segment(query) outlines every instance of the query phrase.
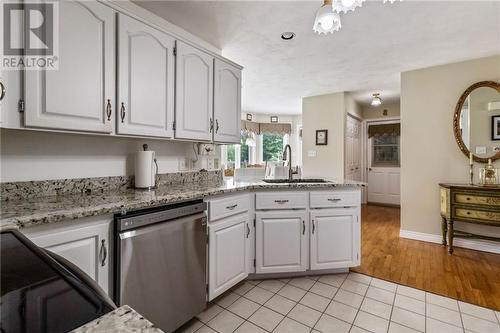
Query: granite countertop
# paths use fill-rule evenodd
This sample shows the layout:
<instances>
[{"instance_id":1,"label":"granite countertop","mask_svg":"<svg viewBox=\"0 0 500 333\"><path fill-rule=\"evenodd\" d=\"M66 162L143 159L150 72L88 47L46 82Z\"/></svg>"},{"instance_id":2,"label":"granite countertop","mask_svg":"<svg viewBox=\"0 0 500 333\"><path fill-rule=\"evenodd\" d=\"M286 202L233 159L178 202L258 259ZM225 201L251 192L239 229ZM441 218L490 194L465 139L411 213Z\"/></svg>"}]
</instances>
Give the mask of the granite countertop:
<instances>
[{"instance_id":1,"label":"granite countertop","mask_svg":"<svg viewBox=\"0 0 500 333\"><path fill-rule=\"evenodd\" d=\"M347 186L364 186L365 183L353 181L342 181L330 180L325 183L314 183L270 184L262 181L248 182L240 182L226 181L220 186L202 185L195 183L162 186L154 190L147 191L132 189L118 189L96 194L77 194L41 197L22 200L1 201L0 228L20 228L85 217L117 213L124 210L129 210L204 198L204 197L248 190L271 189L286 189L331 188Z\"/></svg>"},{"instance_id":2,"label":"granite countertop","mask_svg":"<svg viewBox=\"0 0 500 333\"><path fill-rule=\"evenodd\" d=\"M160 329L154 327L154 325L127 305L119 307L115 310L104 315L99 318L84 325L72 331L74 333L116 333L114 332L127 333L137 332L146 333L163 333Z\"/></svg>"}]
</instances>

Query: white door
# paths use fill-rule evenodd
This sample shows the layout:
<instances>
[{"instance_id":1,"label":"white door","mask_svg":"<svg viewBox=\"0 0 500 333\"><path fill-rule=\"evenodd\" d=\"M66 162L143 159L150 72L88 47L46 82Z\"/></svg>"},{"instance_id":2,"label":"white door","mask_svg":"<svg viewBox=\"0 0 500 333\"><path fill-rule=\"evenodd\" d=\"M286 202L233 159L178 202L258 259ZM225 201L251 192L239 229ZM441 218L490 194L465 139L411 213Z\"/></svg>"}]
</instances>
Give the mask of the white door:
<instances>
[{"instance_id":1,"label":"white door","mask_svg":"<svg viewBox=\"0 0 500 333\"><path fill-rule=\"evenodd\" d=\"M95 1L59 1L59 70L38 71L30 70L25 71L26 100L25 123L26 127L34 127L106 133L112 133L114 125L114 113L116 108L114 104L115 90L115 12L110 8Z\"/></svg>"},{"instance_id":2,"label":"white door","mask_svg":"<svg viewBox=\"0 0 500 333\"><path fill-rule=\"evenodd\" d=\"M347 115L346 120L345 148L345 179L352 180L361 181L361 122L357 119L351 116L352 115Z\"/></svg>"},{"instance_id":3,"label":"white door","mask_svg":"<svg viewBox=\"0 0 500 333\"><path fill-rule=\"evenodd\" d=\"M168 35L132 18L125 15L119 14L118 19L118 31L119 35L118 42L118 64L118 96L117 131L121 134L162 137L173 137L174 110L174 82L175 74L174 55L175 39Z\"/></svg>"},{"instance_id":4,"label":"white door","mask_svg":"<svg viewBox=\"0 0 500 333\"><path fill-rule=\"evenodd\" d=\"M27 237L37 245L61 256L74 264L98 283L101 288L108 294L111 288L109 277L111 271L109 267L109 260L111 252L109 237L111 223L107 221L104 223L86 227L65 229L57 230L49 233L33 234L27 233Z\"/></svg>"},{"instance_id":5,"label":"white door","mask_svg":"<svg viewBox=\"0 0 500 333\"><path fill-rule=\"evenodd\" d=\"M224 143L240 143L241 105L241 70L229 64L218 59L215 59L214 68L215 77L214 78L214 119L215 117L214 141Z\"/></svg>"},{"instance_id":6,"label":"white door","mask_svg":"<svg viewBox=\"0 0 500 333\"><path fill-rule=\"evenodd\" d=\"M256 273L267 273L290 272L305 271L308 266L308 240L309 236L308 231L307 215L305 211L276 211L272 212L256 212Z\"/></svg>"},{"instance_id":7,"label":"white door","mask_svg":"<svg viewBox=\"0 0 500 333\"><path fill-rule=\"evenodd\" d=\"M310 262L311 270L315 270L339 268L351 267L359 265L359 260L360 244L359 240L360 236L360 228L359 219L355 209L331 209L329 210L323 210L311 211L311 229Z\"/></svg>"},{"instance_id":8,"label":"white door","mask_svg":"<svg viewBox=\"0 0 500 333\"><path fill-rule=\"evenodd\" d=\"M400 159L399 144L399 136L374 136L368 140L368 202L373 203L393 205L400 205L400 170L399 163Z\"/></svg>"},{"instance_id":9,"label":"white door","mask_svg":"<svg viewBox=\"0 0 500 333\"><path fill-rule=\"evenodd\" d=\"M213 114L213 66L214 58L210 55L196 48L177 40L176 46L177 50L176 61L176 81L175 134L175 138L208 141L212 140L212 133L214 127Z\"/></svg>"},{"instance_id":10,"label":"white door","mask_svg":"<svg viewBox=\"0 0 500 333\"><path fill-rule=\"evenodd\" d=\"M247 268L248 260L248 240L250 228L250 223L248 214L242 214L237 216L221 220L209 225L209 301L220 295L244 279L248 276Z\"/></svg>"}]
</instances>

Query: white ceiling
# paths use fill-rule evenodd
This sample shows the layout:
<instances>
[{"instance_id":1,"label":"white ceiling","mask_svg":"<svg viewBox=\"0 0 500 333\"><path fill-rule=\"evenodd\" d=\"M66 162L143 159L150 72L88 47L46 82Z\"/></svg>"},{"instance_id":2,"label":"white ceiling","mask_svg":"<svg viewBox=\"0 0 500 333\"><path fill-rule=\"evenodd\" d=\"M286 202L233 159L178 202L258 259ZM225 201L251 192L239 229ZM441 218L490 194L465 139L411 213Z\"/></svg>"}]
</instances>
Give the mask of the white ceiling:
<instances>
[{"instance_id":1,"label":"white ceiling","mask_svg":"<svg viewBox=\"0 0 500 333\"><path fill-rule=\"evenodd\" d=\"M223 55L244 66L243 79L243 112L281 114L301 114L301 97L343 91L351 92L360 103L369 104L371 92L380 92L384 102L399 101L400 72L496 54L500 54L500 1L443 1L407 1L385 4L380 1L365 2L363 7L342 16L342 29L332 35L318 36L311 31L315 13L323 1L136 1L136 3L222 49ZM296 38L291 41L284 41L279 37L284 30L296 32Z\"/></svg>"}]
</instances>

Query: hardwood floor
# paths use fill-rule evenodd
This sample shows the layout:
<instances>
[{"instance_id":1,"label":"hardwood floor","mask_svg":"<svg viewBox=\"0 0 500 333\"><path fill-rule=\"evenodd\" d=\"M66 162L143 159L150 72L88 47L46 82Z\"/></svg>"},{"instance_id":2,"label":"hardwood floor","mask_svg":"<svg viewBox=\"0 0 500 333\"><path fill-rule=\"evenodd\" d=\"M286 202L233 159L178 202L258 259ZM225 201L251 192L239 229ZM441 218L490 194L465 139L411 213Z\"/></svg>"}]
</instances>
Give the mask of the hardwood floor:
<instances>
[{"instance_id":1,"label":"hardwood floor","mask_svg":"<svg viewBox=\"0 0 500 333\"><path fill-rule=\"evenodd\" d=\"M400 209L368 205L362 208L362 265L350 270L417 288L500 311L500 255L460 248L456 248L453 255L448 255L445 247L438 244L429 243L399 238L400 220Z\"/></svg>"}]
</instances>

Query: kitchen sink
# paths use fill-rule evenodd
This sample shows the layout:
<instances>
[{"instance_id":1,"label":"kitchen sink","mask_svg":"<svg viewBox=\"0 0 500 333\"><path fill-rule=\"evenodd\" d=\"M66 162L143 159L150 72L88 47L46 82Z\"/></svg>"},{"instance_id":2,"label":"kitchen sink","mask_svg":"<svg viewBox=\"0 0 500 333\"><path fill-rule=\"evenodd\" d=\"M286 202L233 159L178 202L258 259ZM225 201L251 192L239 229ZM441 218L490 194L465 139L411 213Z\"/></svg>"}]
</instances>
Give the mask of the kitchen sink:
<instances>
[{"instance_id":1,"label":"kitchen sink","mask_svg":"<svg viewBox=\"0 0 500 333\"><path fill-rule=\"evenodd\" d=\"M288 183L325 183L328 182L324 179L295 179L291 180L287 179L264 179L263 181L267 183L275 184Z\"/></svg>"}]
</instances>

